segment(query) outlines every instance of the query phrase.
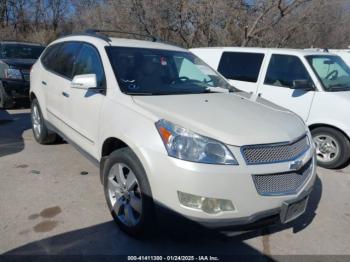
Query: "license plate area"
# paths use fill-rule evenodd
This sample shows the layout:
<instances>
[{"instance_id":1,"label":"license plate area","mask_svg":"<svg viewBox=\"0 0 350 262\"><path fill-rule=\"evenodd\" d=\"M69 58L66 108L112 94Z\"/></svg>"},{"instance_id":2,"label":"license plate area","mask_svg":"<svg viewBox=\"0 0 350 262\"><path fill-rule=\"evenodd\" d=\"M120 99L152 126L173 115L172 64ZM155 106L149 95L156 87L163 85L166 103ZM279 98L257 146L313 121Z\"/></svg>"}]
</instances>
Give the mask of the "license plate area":
<instances>
[{"instance_id":1,"label":"license plate area","mask_svg":"<svg viewBox=\"0 0 350 262\"><path fill-rule=\"evenodd\" d=\"M281 222L283 223L287 223L295 219L304 213L306 209L308 201L309 196L307 196L295 202L289 203L284 202L282 206L281 212L280 214Z\"/></svg>"}]
</instances>

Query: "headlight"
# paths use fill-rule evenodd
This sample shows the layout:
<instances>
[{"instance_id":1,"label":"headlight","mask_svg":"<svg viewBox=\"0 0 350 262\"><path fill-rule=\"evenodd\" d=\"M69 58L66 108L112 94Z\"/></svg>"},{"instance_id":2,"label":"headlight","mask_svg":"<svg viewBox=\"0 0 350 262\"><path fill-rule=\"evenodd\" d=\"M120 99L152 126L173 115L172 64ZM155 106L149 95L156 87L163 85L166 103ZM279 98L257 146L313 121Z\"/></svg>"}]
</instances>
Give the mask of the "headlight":
<instances>
[{"instance_id":1,"label":"headlight","mask_svg":"<svg viewBox=\"0 0 350 262\"><path fill-rule=\"evenodd\" d=\"M235 158L226 146L220 142L197 134L191 131L162 119L156 122L156 126L163 141L169 156L184 160L201 163L232 165L239 165Z\"/></svg>"},{"instance_id":2,"label":"headlight","mask_svg":"<svg viewBox=\"0 0 350 262\"><path fill-rule=\"evenodd\" d=\"M5 78L10 79L22 80L22 75L20 70L11 68L7 68L9 69L5 69Z\"/></svg>"}]
</instances>

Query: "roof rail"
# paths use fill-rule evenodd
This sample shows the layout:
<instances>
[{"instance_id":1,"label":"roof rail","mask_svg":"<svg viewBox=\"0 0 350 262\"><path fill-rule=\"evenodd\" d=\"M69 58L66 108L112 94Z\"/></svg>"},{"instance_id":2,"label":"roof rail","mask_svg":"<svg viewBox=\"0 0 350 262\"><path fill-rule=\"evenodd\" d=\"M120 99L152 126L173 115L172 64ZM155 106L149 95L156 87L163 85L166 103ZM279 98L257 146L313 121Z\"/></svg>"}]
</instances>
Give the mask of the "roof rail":
<instances>
[{"instance_id":1,"label":"roof rail","mask_svg":"<svg viewBox=\"0 0 350 262\"><path fill-rule=\"evenodd\" d=\"M73 36L90 36L98 38L103 40L109 43L110 41L111 43L111 39L105 35L101 34L93 34L85 32L80 32L78 33L74 33L61 36L58 38L63 38Z\"/></svg>"},{"instance_id":2,"label":"roof rail","mask_svg":"<svg viewBox=\"0 0 350 262\"><path fill-rule=\"evenodd\" d=\"M108 38L110 42L111 41L107 34L105 33L112 33L125 34L130 35L143 37L151 39L154 43L155 42L161 41L158 38L150 34L142 34L131 32L122 31L118 30L112 30L94 29L88 29L83 33L90 35L98 36L102 36Z\"/></svg>"}]
</instances>

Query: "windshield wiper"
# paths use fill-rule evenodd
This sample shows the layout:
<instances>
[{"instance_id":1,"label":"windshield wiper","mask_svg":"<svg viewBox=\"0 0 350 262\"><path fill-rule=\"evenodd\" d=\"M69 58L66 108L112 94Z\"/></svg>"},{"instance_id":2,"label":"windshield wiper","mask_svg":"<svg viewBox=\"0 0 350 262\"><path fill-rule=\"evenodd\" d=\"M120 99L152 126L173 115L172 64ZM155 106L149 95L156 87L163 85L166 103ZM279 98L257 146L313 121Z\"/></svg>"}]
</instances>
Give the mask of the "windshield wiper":
<instances>
[{"instance_id":1,"label":"windshield wiper","mask_svg":"<svg viewBox=\"0 0 350 262\"><path fill-rule=\"evenodd\" d=\"M204 89L209 92L225 93L234 92L235 90L235 88L231 86L232 87L227 88L217 87L208 87Z\"/></svg>"},{"instance_id":2,"label":"windshield wiper","mask_svg":"<svg viewBox=\"0 0 350 262\"><path fill-rule=\"evenodd\" d=\"M345 84L337 83L339 84L334 84L329 86L329 88L340 87L341 88L346 87L350 87L346 84Z\"/></svg>"},{"instance_id":3,"label":"windshield wiper","mask_svg":"<svg viewBox=\"0 0 350 262\"><path fill-rule=\"evenodd\" d=\"M133 96L141 95L139 96L146 95L156 95L153 93L148 92L150 93L147 92L125 92L125 94L130 95L135 95Z\"/></svg>"},{"instance_id":4,"label":"windshield wiper","mask_svg":"<svg viewBox=\"0 0 350 262\"><path fill-rule=\"evenodd\" d=\"M350 85L346 84L333 84L335 85L330 85L326 90L330 92L345 91L350 91Z\"/></svg>"}]
</instances>

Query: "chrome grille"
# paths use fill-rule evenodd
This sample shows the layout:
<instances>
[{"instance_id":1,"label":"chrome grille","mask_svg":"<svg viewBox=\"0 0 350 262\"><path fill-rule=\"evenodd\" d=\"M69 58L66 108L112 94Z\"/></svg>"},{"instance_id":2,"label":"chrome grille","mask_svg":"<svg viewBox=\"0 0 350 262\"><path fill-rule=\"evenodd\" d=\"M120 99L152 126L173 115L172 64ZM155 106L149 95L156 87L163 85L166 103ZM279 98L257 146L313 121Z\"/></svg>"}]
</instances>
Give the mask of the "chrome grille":
<instances>
[{"instance_id":1,"label":"chrome grille","mask_svg":"<svg viewBox=\"0 0 350 262\"><path fill-rule=\"evenodd\" d=\"M255 186L257 190L260 195L281 195L296 194L298 191L304 184L312 172L313 164L312 165L312 158L303 168L298 171L281 173L262 175L253 175L253 179Z\"/></svg>"},{"instance_id":2,"label":"chrome grille","mask_svg":"<svg viewBox=\"0 0 350 262\"><path fill-rule=\"evenodd\" d=\"M261 164L266 164L280 162L290 161L295 159L300 156L308 150L309 146L309 141L306 135L292 143L268 144L242 146L242 153L245 160L248 165Z\"/></svg>"}]
</instances>

